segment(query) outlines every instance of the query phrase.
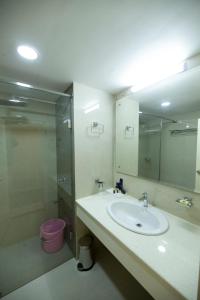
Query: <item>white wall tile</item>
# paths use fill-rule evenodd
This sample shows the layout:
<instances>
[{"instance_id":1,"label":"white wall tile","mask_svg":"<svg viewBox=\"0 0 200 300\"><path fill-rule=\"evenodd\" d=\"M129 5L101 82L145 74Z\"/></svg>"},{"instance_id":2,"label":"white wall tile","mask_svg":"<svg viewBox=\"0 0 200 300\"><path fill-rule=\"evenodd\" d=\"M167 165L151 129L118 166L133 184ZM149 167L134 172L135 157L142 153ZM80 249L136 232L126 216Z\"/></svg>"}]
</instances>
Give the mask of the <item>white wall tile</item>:
<instances>
[{"instance_id":1,"label":"white wall tile","mask_svg":"<svg viewBox=\"0 0 200 300\"><path fill-rule=\"evenodd\" d=\"M75 164L75 187L76 199L98 192L98 190L95 184L95 178L99 178L105 181L105 188L111 186L113 178L112 174L113 166L113 116L114 104L113 97L106 92L83 85L75 82L74 85L74 126ZM90 133L90 127L92 122L98 122L104 125L104 133L98 136L92 136ZM87 109L92 107L98 106L100 107L87 113Z\"/></svg>"}]
</instances>

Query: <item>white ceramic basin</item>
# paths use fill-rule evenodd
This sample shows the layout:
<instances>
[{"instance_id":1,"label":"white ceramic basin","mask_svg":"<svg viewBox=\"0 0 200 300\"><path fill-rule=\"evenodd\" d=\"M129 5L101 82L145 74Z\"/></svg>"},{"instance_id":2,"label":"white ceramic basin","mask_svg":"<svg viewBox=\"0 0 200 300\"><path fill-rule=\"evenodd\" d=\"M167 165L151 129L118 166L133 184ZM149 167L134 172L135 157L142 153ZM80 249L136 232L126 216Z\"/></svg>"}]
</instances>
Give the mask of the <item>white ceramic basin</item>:
<instances>
[{"instance_id":1,"label":"white ceramic basin","mask_svg":"<svg viewBox=\"0 0 200 300\"><path fill-rule=\"evenodd\" d=\"M112 219L120 225L130 230L140 234L149 235L158 235L163 233L167 231L168 227L168 222L166 218L159 210L155 208L150 206L151 207L146 208L138 202L138 204L132 201L122 200L112 202L107 206L107 210Z\"/></svg>"}]
</instances>

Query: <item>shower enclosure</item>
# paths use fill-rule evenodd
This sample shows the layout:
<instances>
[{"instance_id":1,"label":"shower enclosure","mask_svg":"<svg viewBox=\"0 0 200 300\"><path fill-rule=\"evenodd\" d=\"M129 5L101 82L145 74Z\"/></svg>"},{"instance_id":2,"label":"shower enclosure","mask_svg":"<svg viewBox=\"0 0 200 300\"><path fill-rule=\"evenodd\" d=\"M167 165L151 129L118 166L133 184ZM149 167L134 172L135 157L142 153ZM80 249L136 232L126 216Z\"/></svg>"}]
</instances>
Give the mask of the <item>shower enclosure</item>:
<instances>
[{"instance_id":1,"label":"shower enclosure","mask_svg":"<svg viewBox=\"0 0 200 300\"><path fill-rule=\"evenodd\" d=\"M27 87L1 81L0 86L0 292L3 296L73 257L75 249L74 218L74 187L73 156L72 113L73 100L72 95ZM40 226L47 219L59 217L66 221L65 240L65 245L59 252L52 254L45 253L41 248L39 232Z\"/></svg>"},{"instance_id":2,"label":"shower enclosure","mask_svg":"<svg viewBox=\"0 0 200 300\"><path fill-rule=\"evenodd\" d=\"M160 161L161 139L161 128L162 126L160 118L156 118L148 114L146 114L139 118L139 166L138 170L140 171L138 175L156 180L159 180L160 176Z\"/></svg>"},{"instance_id":3,"label":"shower enclosure","mask_svg":"<svg viewBox=\"0 0 200 300\"><path fill-rule=\"evenodd\" d=\"M194 119L190 118L186 119L181 115L176 120L148 113L144 113L140 116L139 133L139 176L148 178L171 184L178 187L183 187L195 191L197 149L197 134L198 118Z\"/></svg>"}]
</instances>

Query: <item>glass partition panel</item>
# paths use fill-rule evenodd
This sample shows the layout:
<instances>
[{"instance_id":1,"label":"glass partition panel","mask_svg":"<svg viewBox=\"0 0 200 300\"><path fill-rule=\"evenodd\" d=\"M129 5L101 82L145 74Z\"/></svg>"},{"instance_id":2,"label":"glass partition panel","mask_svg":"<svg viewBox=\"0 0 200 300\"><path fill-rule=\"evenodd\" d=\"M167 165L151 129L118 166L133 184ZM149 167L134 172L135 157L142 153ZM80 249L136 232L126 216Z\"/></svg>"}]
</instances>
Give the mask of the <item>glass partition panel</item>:
<instances>
[{"instance_id":1,"label":"glass partition panel","mask_svg":"<svg viewBox=\"0 0 200 300\"><path fill-rule=\"evenodd\" d=\"M40 225L47 220L52 218L63 217L67 223L66 214L58 213L62 211L58 198L57 173L56 123L56 103L62 99L63 105L71 106L70 98L66 96L46 91L42 91L19 87L11 84L1 83L0 86L0 267L0 291L3 296L37 277L69 259L73 256L69 244L65 243L63 248L58 252L50 254L44 252L41 246L40 233ZM69 190L71 189L71 210L74 210L74 206L72 190L72 172L68 172ZM67 139L68 146L72 147L72 136L70 135L63 137L61 132L61 138ZM63 155L71 156L71 152L64 150L65 145L61 145ZM71 119L71 109L67 118ZM65 158L72 161L71 157ZM73 212L70 217L73 218Z\"/></svg>"},{"instance_id":2,"label":"glass partition panel","mask_svg":"<svg viewBox=\"0 0 200 300\"><path fill-rule=\"evenodd\" d=\"M160 162L160 150L161 128L162 124L160 118L157 118L151 115L145 114L140 115L139 124L139 162L138 175L144 177L159 180L160 174L160 170L159 166Z\"/></svg>"}]
</instances>

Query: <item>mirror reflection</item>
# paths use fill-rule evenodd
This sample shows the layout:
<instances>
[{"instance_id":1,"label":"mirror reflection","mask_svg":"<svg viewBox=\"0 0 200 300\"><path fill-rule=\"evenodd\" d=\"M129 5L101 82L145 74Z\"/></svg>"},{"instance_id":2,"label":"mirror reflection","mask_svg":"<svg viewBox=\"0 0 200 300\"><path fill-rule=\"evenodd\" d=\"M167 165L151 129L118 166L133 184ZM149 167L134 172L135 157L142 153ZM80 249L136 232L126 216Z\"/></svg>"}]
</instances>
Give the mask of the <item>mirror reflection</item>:
<instances>
[{"instance_id":1,"label":"mirror reflection","mask_svg":"<svg viewBox=\"0 0 200 300\"><path fill-rule=\"evenodd\" d=\"M200 192L200 129L200 100L200 67L196 67L185 72L179 74L134 94L133 101L139 102L139 134L138 145L133 146L138 148L138 176L162 182L162 183L186 189L191 191ZM124 159L128 160L127 155ZM124 171L126 174L131 172ZM131 162L131 155L129 159Z\"/></svg>"},{"instance_id":2,"label":"mirror reflection","mask_svg":"<svg viewBox=\"0 0 200 300\"><path fill-rule=\"evenodd\" d=\"M145 114L140 119L139 129L140 127L139 141L139 167L138 171L139 175L147 178L159 180L166 183L170 183L176 186L184 187L193 190L195 189L195 182L196 174L195 170L196 166L197 132L197 119L187 119L180 115L180 119L174 120L167 119L154 115L156 116Z\"/></svg>"}]
</instances>

